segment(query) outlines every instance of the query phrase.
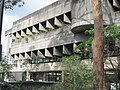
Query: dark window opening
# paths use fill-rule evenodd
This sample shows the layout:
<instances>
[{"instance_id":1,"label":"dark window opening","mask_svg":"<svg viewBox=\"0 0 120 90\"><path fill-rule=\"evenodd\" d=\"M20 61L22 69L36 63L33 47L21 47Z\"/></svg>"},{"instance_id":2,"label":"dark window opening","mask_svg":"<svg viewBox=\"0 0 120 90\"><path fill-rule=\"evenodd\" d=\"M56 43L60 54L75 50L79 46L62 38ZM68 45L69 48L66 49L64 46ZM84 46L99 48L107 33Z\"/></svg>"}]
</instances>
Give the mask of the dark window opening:
<instances>
[{"instance_id":1,"label":"dark window opening","mask_svg":"<svg viewBox=\"0 0 120 90\"><path fill-rule=\"evenodd\" d=\"M23 31L26 35L26 29L27 28L23 29Z\"/></svg>"},{"instance_id":2,"label":"dark window opening","mask_svg":"<svg viewBox=\"0 0 120 90\"><path fill-rule=\"evenodd\" d=\"M19 59L19 54L17 54L16 55Z\"/></svg>"},{"instance_id":3,"label":"dark window opening","mask_svg":"<svg viewBox=\"0 0 120 90\"><path fill-rule=\"evenodd\" d=\"M39 23L35 25L34 26L38 31L39 29Z\"/></svg>"},{"instance_id":4,"label":"dark window opening","mask_svg":"<svg viewBox=\"0 0 120 90\"><path fill-rule=\"evenodd\" d=\"M29 27L28 28L32 34L32 27L33 26Z\"/></svg>"},{"instance_id":5,"label":"dark window opening","mask_svg":"<svg viewBox=\"0 0 120 90\"><path fill-rule=\"evenodd\" d=\"M41 24L45 29L46 25L46 21L42 22L41 23Z\"/></svg>"},{"instance_id":6,"label":"dark window opening","mask_svg":"<svg viewBox=\"0 0 120 90\"><path fill-rule=\"evenodd\" d=\"M16 32L12 34L15 36L16 38Z\"/></svg>"},{"instance_id":7,"label":"dark window opening","mask_svg":"<svg viewBox=\"0 0 120 90\"><path fill-rule=\"evenodd\" d=\"M30 79L34 80L35 81L48 81L61 82L62 80L62 71L54 71L50 72L31 72L30 75Z\"/></svg>"},{"instance_id":8,"label":"dark window opening","mask_svg":"<svg viewBox=\"0 0 120 90\"><path fill-rule=\"evenodd\" d=\"M64 23L63 20L63 16L64 18L63 14L61 15L56 17L57 20L58 18L58 22L59 21L61 25L60 26L58 25L54 25L56 26L55 30L56 29L60 28L63 24Z\"/></svg>"},{"instance_id":9,"label":"dark window opening","mask_svg":"<svg viewBox=\"0 0 120 90\"><path fill-rule=\"evenodd\" d=\"M68 56L73 54L73 44L68 44L64 45L64 49L63 52L64 55Z\"/></svg>"},{"instance_id":10,"label":"dark window opening","mask_svg":"<svg viewBox=\"0 0 120 90\"><path fill-rule=\"evenodd\" d=\"M11 58L14 58L14 55L11 55Z\"/></svg>"},{"instance_id":11,"label":"dark window opening","mask_svg":"<svg viewBox=\"0 0 120 90\"><path fill-rule=\"evenodd\" d=\"M52 57L48 57L44 58L38 57L35 58L35 57L32 59L31 64L35 64L46 63L56 62L60 62L61 58L60 56L56 56Z\"/></svg>"},{"instance_id":12,"label":"dark window opening","mask_svg":"<svg viewBox=\"0 0 120 90\"><path fill-rule=\"evenodd\" d=\"M25 53L21 53L22 56L25 57Z\"/></svg>"},{"instance_id":13,"label":"dark window opening","mask_svg":"<svg viewBox=\"0 0 120 90\"><path fill-rule=\"evenodd\" d=\"M69 12L66 13L66 14L70 21L72 21L71 15L71 11Z\"/></svg>"},{"instance_id":14,"label":"dark window opening","mask_svg":"<svg viewBox=\"0 0 120 90\"><path fill-rule=\"evenodd\" d=\"M31 56L31 52L26 52L26 53L30 58Z\"/></svg>"},{"instance_id":15,"label":"dark window opening","mask_svg":"<svg viewBox=\"0 0 120 90\"><path fill-rule=\"evenodd\" d=\"M36 50L31 52L35 55L32 55L32 57L37 56L37 52L39 51Z\"/></svg>"},{"instance_id":16,"label":"dark window opening","mask_svg":"<svg viewBox=\"0 0 120 90\"><path fill-rule=\"evenodd\" d=\"M18 34L21 35L21 31L22 30L18 31Z\"/></svg>"},{"instance_id":17,"label":"dark window opening","mask_svg":"<svg viewBox=\"0 0 120 90\"><path fill-rule=\"evenodd\" d=\"M48 20L51 25L56 29L60 27L55 26L54 24L55 22L53 17L52 19L50 19Z\"/></svg>"}]
</instances>

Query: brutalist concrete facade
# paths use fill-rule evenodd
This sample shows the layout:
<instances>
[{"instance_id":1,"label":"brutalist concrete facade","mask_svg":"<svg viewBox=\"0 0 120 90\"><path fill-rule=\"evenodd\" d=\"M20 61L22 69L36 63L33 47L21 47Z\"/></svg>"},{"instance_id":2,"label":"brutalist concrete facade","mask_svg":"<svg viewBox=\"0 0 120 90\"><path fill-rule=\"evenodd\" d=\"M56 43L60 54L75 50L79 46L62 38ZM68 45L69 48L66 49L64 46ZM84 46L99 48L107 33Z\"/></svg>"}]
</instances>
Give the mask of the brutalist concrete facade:
<instances>
[{"instance_id":1,"label":"brutalist concrete facade","mask_svg":"<svg viewBox=\"0 0 120 90\"><path fill-rule=\"evenodd\" d=\"M14 76L17 77L16 80L19 81L23 80L28 81L36 81L36 80L41 82L46 81L50 81L61 82L63 81L62 76L62 71L64 68L61 63L59 59L64 56L68 55L72 55L75 51L75 47L77 44L90 37L83 33L84 30L89 29L94 25L93 17L92 13L91 0L60 0L39 10L20 19L14 22L13 25L12 29L8 30L5 35L6 35L5 54L8 57L10 53L11 59L10 59L14 64L14 68L10 71L14 72ZM102 0L103 20L105 25L113 24L114 25L120 25L120 1L118 0ZM35 57L39 57L39 61L37 61Z\"/></svg>"}]
</instances>

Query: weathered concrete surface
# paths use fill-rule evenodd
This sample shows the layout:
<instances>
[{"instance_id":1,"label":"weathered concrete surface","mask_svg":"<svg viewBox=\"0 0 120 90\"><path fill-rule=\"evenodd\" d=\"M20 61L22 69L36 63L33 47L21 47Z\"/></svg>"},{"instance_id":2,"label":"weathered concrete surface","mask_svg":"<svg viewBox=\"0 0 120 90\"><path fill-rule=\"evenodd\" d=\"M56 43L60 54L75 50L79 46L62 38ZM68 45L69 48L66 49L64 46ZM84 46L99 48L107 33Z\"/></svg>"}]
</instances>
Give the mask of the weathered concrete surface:
<instances>
[{"instance_id":1,"label":"weathered concrete surface","mask_svg":"<svg viewBox=\"0 0 120 90\"><path fill-rule=\"evenodd\" d=\"M91 4L91 0L80 0L82 1L78 0L72 0L72 7L71 5L72 9L71 7L72 17L72 24L71 28L74 33L80 32L84 30L84 29L88 29L92 27L93 27L94 22L92 12ZM112 6L110 4L109 0L102 0L102 7L103 19L104 25L108 25L111 24L116 25L120 25L120 16L119 18L120 14L120 10L116 12L114 11L113 10Z\"/></svg>"},{"instance_id":2,"label":"weathered concrete surface","mask_svg":"<svg viewBox=\"0 0 120 90\"><path fill-rule=\"evenodd\" d=\"M68 1L65 0L58 0L60 1L56 1L56 2L41 9L28 15L27 16L20 19L13 23L13 28L12 32L17 32L15 31L20 30L26 28L30 26L32 26L36 24L47 20L60 15L65 13L71 11L71 0L67 0ZM66 3L64 2L66 1Z\"/></svg>"},{"instance_id":3,"label":"weathered concrete surface","mask_svg":"<svg viewBox=\"0 0 120 90\"><path fill-rule=\"evenodd\" d=\"M27 28L26 29L26 34L28 35L32 35L32 33L39 33L37 29L32 25L45 21L46 25L46 28L54 29L56 30L52 30L51 32L39 35L36 35L35 40L31 40L29 37L27 43L24 39L22 42L18 43L12 43L12 47L11 52L12 54L26 52L31 50L31 47L33 47L32 50L47 48L61 45L69 43L73 43L75 42L75 38L78 42L83 41L78 37L82 35L74 34L71 32L71 28L74 33L75 33L83 31L92 27L93 27L94 21L93 23L93 18L91 4L91 0L85 0L81 1L77 0L60 0L50 5L35 12L13 23L12 33L16 31L17 31L21 30L21 37L18 32L16 32L16 38L19 38L26 35L25 34L23 31L23 29ZM120 23L120 12L113 12L109 2L105 0L105 1L103 0L102 5L103 3L103 17L104 23L105 25L112 24L119 25ZM64 27L65 28L56 29L52 26L51 22L48 21L48 19L54 18L52 19L56 21L52 24L54 24L58 26L62 26L60 22L56 17L57 16L64 14L63 16L64 22L70 23L69 18L64 13L69 12L67 11L71 11L72 24L69 25ZM45 31L45 27L43 27L40 23L39 25L39 29L44 29ZM33 30L31 32L30 29L27 27L31 27L29 26L33 27ZM84 39L83 37L82 39ZM36 44L37 42L37 46ZM21 51L22 50L24 51Z\"/></svg>"}]
</instances>

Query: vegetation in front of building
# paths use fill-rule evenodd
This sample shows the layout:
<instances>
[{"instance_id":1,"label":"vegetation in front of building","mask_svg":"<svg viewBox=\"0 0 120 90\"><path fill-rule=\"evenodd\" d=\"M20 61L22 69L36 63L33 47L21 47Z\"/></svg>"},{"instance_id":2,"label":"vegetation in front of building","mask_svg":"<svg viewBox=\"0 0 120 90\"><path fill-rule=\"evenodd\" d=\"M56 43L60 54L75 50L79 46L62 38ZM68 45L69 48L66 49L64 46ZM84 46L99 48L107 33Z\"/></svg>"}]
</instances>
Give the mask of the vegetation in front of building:
<instances>
[{"instance_id":1,"label":"vegetation in front of building","mask_svg":"<svg viewBox=\"0 0 120 90\"><path fill-rule=\"evenodd\" d=\"M79 49L79 52L76 52L78 53L71 56L69 56L63 57L63 62L66 66L67 68L65 70L65 79L64 84L65 82L68 84L65 84L67 88L71 89L72 90L79 90L77 89L84 90L92 90L93 80L94 74L92 72L92 68L90 69L89 67L91 66L87 66L83 64L80 63L83 61L85 60L83 59L90 60L92 64L92 54L91 47L93 39L94 33L94 29L89 29L91 30L86 30L85 33L86 34L90 35L89 39L88 39L84 41L78 45L77 49ZM109 26L104 27L104 44L105 42L104 49L104 57L105 63L108 57L119 57L120 55L120 26L113 26L109 25ZM108 75L106 72L108 71L105 71L105 76L106 76L105 81L107 90L111 90L111 85L109 85L113 83L116 84L112 87L116 88L116 90L120 88L119 86L120 82L118 81L120 81L119 77L120 73L120 67L119 60L118 58L118 62L115 63L119 66L116 67L114 66L115 62L114 64L110 58L109 61L112 66L112 68L108 66L108 69L113 70L108 73ZM112 79L110 78L111 76L112 78ZM111 73L113 74L110 74Z\"/></svg>"}]
</instances>

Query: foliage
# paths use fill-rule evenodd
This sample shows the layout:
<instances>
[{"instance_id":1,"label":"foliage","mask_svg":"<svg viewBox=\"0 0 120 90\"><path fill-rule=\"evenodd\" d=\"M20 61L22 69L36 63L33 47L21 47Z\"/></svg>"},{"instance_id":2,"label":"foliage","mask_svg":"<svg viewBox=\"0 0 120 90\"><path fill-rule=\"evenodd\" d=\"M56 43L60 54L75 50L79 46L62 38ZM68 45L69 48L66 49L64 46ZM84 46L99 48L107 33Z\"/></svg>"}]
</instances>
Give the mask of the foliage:
<instances>
[{"instance_id":1,"label":"foliage","mask_svg":"<svg viewBox=\"0 0 120 90\"><path fill-rule=\"evenodd\" d=\"M92 58L92 52L91 48L93 37L90 37L90 38L84 41L77 46L76 49L79 49L79 52L78 52L81 57L81 59Z\"/></svg>"},{"instance_id":2,"label":"foliage","mask_svg":"<svg viewBox=\"0 0 120 90\"><path fill-rule=\"evenodd\" d=\"M61 25L60 28L63 28L65 26L65 22L64 24L63 20L59 19L61 20L59 20Z\"/></svg>"},{"instance_id":3,"label":"foliage","mask_svg":"<svg viewBox=\"0 0 120 90\"><path fill-rule=\"evenodd\" d=\"M119 51L120 45L120 26L108 26L106 27L105 28L105 33L104 31L105 39L105 50L106 48L108 49L104 51L106 52L106 54L110 51L114 51L117 56L119 54L120 55Z\"/></svg>"},{"instance_id":4,"label":"foliage","mask_svg":"<svg viewBox=\"0 0 120 90\"><path fill-rule=\"evenodd\" d=\"M92 90L92 79L93 75L91 70L89 69L88 69L87 65L82 64L81 61L82 61L80 56L75 54L74 55L68 56L62 58L63 64L65 64L66 67L64 71L64 86L65 90Z\"/></svg>"},{"instance_id":5,"label":"foliage","mask_svg":"<svg viewBox=\"0 0 120 90\"><path fill-rule=\"evenodd\" d=\"M0 62L0 80L3 81L5 77L5 76L10 74L10 71L9 71L11 67L9 66L5 60L5 59L1 61Z\"/></svg>"},{"instance_id":6,"label":"foliage","mask_svg":"<svg viewBox=\"0 0 120 90\"><path fill-rule=\"evenodd\" d=\"M68 69L66 69L64 73L65 73L65 77L64 84L65 88L70 88L72 90L92 90L92 81L93 75L91 69L90 71L86 65L82 65L80 66L74 66Z\"/></svg>"},{"instance_id":7,"label":"foliage","mask_svg":"<svg viewBox=\"0 0 120 90\"><path fill-rule=\"evenodd\" d=\"M75 54L74 55L68 56L66 56L62 58L62 62L66 65L68 66L66 67L70 67L77 64L76 63L77 61L78 63L81 59L79 55ZM71 66L71 64L72 64L72 65Z\"/></svg>"},{"instance_id":8,"label":"foliage","mask_svg":"<svg viewBox=\"0 0 120 90\"><path fill-rule=\"evenodd\" d=\"M91 59L92 57L92 52L91 48L92 42L94 35L94 29L89 29L91 30L86 30L85 33L86 34L90 35L90 37L82 42L83 43L80 43L76 49L79 49L79 52L78 53L71 56L66 56L62 58L63 64L65 64L67 66L64 72L65 72L65 82L64 84L66 88L70 88L66 90L92 90L92 79L93 75L91 70L88 69L88 67L80 64L83 59ZM111 49L114 51L115 51L119 48L120 42L120 26L106 26L104 29L104 42L105 44L104 49L104 53L107 54L108 54L108 50L110 53ZM110 77L106 76L107 78L105 79L109 80L109 78ZM110 76L113 77L115 80L115 77L114 76ZM114 46L114 47L110 47L113 46ZM108 55L107 56L108 58Z\"/></svg>"},{"instance_id":9,"label":"foliage","mask_svg":"<svg viewBox=\"0 0 120 90\"><path fill-rule=\"evenodd\" d=\"M32 64L40 64L38 63L42 62L42 57L38 56L34 56L36 57L32 57Z\"/></svg>"},{"instance_id":10,"label":"foliage","mask_svg":"<svg viewBox=\"0 0 120 90\"><path fill-rule=\"evenodd\" d=\"M32 40L36 40L35 39L36 34L31 35L28 37L31 37Z\"/></svg>"},{"instance_id":11,"label":"foliage","mask_svg":"<svg viewBox=\"0 0 120 90\"><path fill-rule=\"evenodd\" d=\"M113 42L117 40L118 42L116 43L120 43L119 38L120 40L120 26L113 26L109 25L105 27L104 30L104 38L105 44L110 44L108 43ZM89 29L91 30L86 30L85 32L86 34L90 34L92 36L87 40L86 44L90 44L89 45L92 43L88 41L92 41L94 34L94 29Z\"/></svg>"},{"instance_id":12,"label":"foliage","mask_svg":"<svg viewBox=\"0 0 120 90\"><path fill-rule=\"evenodd\" d=\"M119 52L120 48L120 26L113 26L109 25L109 26L104 27L104 59L106 60L107 57L109 57L113 56L118 57L120 54L120 50ZM119 75L118 77L119 69L120 68L115 68L118 70L115 70L113 62L110 60L108 60L112 63L110 63L113 69L113 71L109 72L114 74L112 75L107 74L106 77L106 82L107 80L106 84L107 82L111 82L115 83L120 81L118 79ZM91 35L90 39L86 40L89 41L87 40L93 39L94 34L94 30L92 29L90 30L88 30L85 32ZM85 42L84 46L85 44L89 45L90 42ZM118 63L115 64L120 65ZM111 67L107 67L110 68L111 70ZM90 50L89 47L88 49ZM91 41L92 44L92 40ZM91 46L90 47L91 49Z\"/></svg>"},{"instance_id":13,"label":"foliage","mask_svg":"<svg viewBox=\"0 0 120 90\"><path fill-rule=\"evenodd\" d=\"M104 34L105 36L105 40L106 44L110 42L115 41L118 39L119 41L120 37L120 26L107 26L106 25Z\"/></svg>"},{"instance_id":14,"label":"foliage","mask_svg":"<svg viewBox=\"0 0 120 90\"><path fill-rule=\"evenodd\" d=\"M27 43L28 41L29 36L28 38L28 36L24 36L23 38Z\"/></svg>"},{"instance_id":15,"label":"foliage","mask_svg":"<svg viewBox=\"0 0 120 90\"><path fill-rule=\"evenodd\" d=\"M21 42L22 40L22 38L18 38L17 37L16 42Z\"/></svg>"},{"instance_id":16,"label":"foliage","mask_svg":"<svg viewBox=\"0 0 120 90\"><path fill-rule=\"evenodd\" d=\"M5 9L9 9L13 10L14 5L15 6L21 7L26 3L24 1L20 0L5 0Z\"/></svg>"},{"instance_id":17,"label":"foliage","mask_svg":"<svg viewBox=\"0 0 120 90\"><path fill-rule=\"evenodd\" d=\"M14 80L15 81L16 81L15 77L13 75L10 71L11 67L12 66L8 64L7 59L6 57L1 60L3 61L0 61L0 84L2 84L2 87L0 87L1 90L12 90L10 89L16 90L20 90L20 88L19 87L15 85L15 86L4 81L5 77L6 79L10 78Z\"/></svg>"},{"instance_id":18,"label":"foliage","mask_svg":"<svg viewBox=\"0 0 120 90\"><path fill-rule=\"evenodd\" d=\"M46 28L42 30L41 29L37 31L39 31L39 34L48 32L49 30L48 31Z\"/></svg>"},{"instance_id":19,"label":"foliage","mask_svg":"<svg viewBox=\"0 0 120 90\"><path fill-rule=\"evenodd\" d=\"M51 28L47 28L46 27L45 32L50 32L52 29Z\"/></svg>"},{"instance_id":20,"label":"foliage","mask_svg":"<svg viewBox=\"0 0 120 90\"><path fill-rule=\"evenodd\" d=\"M120 43L120 26L109 26L111 25L107 26L104 28L104 42L105 44L104 49L104 53L107 54L108 54L109 51L117 51L115 50L119 47ZM89 29L91 30L87 30L86 29L85 34L89 34L90 36L90 38L84 41L80 44L79 44L77 48L81 50L80 51L79 53L84 60L85 57L90 58L92 58L92 52L91 48L92 42L94 35L94 29Z\"/></svg>"}]
</instances>

